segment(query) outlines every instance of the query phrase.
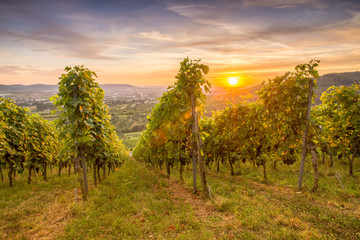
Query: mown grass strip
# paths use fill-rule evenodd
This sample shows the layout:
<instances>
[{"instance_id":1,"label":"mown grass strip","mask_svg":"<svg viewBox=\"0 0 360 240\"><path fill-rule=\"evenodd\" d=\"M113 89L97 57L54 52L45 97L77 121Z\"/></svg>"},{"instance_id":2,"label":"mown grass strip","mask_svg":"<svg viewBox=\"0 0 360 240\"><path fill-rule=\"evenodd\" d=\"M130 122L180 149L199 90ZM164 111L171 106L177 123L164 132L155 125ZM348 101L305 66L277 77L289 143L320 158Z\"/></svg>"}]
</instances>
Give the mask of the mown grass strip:
<instances>
[{"instance_id":1,"label":"mown grass strip","mask_svg":"<svg viewBox=\"0 0 360 240\"><path fill-rule=\"evenodd\" d=\"M185 170L185 184L179 183L178 169L172 169L172 180L167 180L163 172L150 170L144 165L133 160L129 160L96 188L91 188L88 202L82 202L79 198L76 208L74 204L74 188L76 184L75 176L61 176L51 175L48 182L42 181L40 176L34 179L38 182L27 185L25 176L18 176L14 188L10 188L7 182L0 182L0 239L209 239L360 239L360 218L358 178L346 177L346 170L341 172L349 195L345 196L332 173L333 169L323 167L319 191L313 195L308 190L298 191L294 185L294 175L296 167L279 166L279 171L269 171L270 183L264 183L261 178L261 171L246 164L237 167L241 172L236 176L230 177L227 169L223 167L220 174L209 173L208 182L215 197L210 201L191 195L191 168ZM305 186L311 186L312 176L308 173L305 178Z\"/></svg>"},{"instance_id":2,"label":"mown grass strip","mask_svg":"<svg viewBox=\"0 0 360 240\"><path fill-rule=\"evenodd\" d=\"M301 191L296 190L296 166L279 166L279 170L269 170L269 183L264 182L261 176L261 170L247 164L237 165L237 176L229 176L229 168L223 166L220 174L208 172L208 182L215 197L213 203L220 211L237 215L233 225L243 229L242 234L233 236L248 239L360 239L360 208L358 204L360 197L360 192L358 186L359 178L346 177L346 170L342 169L337 171L341 171L348 193L346 197L336 179L332 173L335 169L321 165L320 189L314 194L305 189ZM185 172L185 185L192 186L192 173L189 168ZM312 172L307 172L304 181L306 187L312 186ZM173 178L179 179L178 169L174 168L172 172Z\"/></svg>"},{"instance_id":3,"label":"mown grass strip","mask_svg":"<svg viewBox=\"0 0 360 240\"><path fill-rule=\"evenodd\" d=\"M73 190L76 184L75 175L59 177L54 174L48 177L48 182L44 182L41 177L33 178L38 182L28 185L26 176L17 176L17 180L12 188L8 186L8 182L0 182L0 204L1 208L0 215L0 239L40 239L45 238L49 239L53 238L57 235L61 234L63 228L68 219L72 217L72 207L74 203L74 195Z\"/></svg>"},{"instance_id":4,"label":"mown grass strip","mask_svg":"<svg viewBox=\"0 0 360 240\"><path fill-rule=\"evenodd\" d=\"M83 210L79 211L77 218L66 226L65 233L58 239L216 239L216 237L208 226L202 223L201 219L197 218L191 206L180 199L172 196L168 188L170 183L167 179L157 176L154 172L149 170L143 165L138 163L133 160L129 160L123 164L117 173L110 177L97 188L90 192L89 201L83 205Z\"/></svg>"}]
</instances>

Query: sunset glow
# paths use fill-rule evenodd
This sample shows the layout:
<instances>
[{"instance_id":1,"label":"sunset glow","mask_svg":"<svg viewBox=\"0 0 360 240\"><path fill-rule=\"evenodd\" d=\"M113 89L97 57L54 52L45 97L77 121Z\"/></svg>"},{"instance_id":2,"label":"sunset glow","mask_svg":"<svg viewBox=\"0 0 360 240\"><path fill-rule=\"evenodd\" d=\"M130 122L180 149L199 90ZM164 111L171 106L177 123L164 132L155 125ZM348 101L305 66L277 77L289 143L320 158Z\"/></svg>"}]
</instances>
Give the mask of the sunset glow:
<instances>
[{"instance_id":1,"label":"sunset glow","mask_svg":"<svg viewBox=\"0 0 360 240\"><path fill-rule=\"evenodd\" d=\"M232 86L233 86L237 85L239 81L239 77L229 77L228 79L228 83Z\"/></svg>"},{"instance_id":2,"label":"sunset glow","mask_svg":"<svg viewBox=\"0 0 360 240\"><path fill-rule=\"evenodd\" d=\"M360 47L360 2L353 0L332 1L322 0L312 1L308 0L300 1L257 0L225 1L206 0L195 1L118 1L114 0L94 1L77 0L73 1L3 0L0 5L0 84L56 84L66 66L82 65L97 73L99 84L119 83L137 85L158 85L167 86L173 84L181 62L184 58L199 59L211 69L206 77L214 86L238 86L253 85L291 70L298 64L305 63L312 59L320 59L319 73L344 72L359 71ZM228 82L226 77L242 72L247 77L236 84L234 79Z\"/></svg>"}]
</instances>

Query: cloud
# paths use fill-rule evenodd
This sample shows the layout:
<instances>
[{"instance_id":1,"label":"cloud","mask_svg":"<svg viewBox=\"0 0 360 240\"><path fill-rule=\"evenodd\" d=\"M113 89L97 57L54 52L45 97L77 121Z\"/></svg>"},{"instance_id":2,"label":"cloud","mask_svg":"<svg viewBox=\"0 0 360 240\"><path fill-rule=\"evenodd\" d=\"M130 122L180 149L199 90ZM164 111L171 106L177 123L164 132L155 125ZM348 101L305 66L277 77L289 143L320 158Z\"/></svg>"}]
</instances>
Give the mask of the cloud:
<instances>
[{"instance_id":1,"label":"cloud","mask_svg":"<svg viewBox=\"0 0 360 240\"><path fill-rule=\"evenodd\" d=\"M348 11L348 7L339 7L339 4L329 4L325 1L311 1L307 0L299 1L261 0L240 2L228 1L218 3L211 1L196 2L196 4L188 2L169 2L166 8L203 26L192 29L196 34L189 36L187 41L179 41L179 37L174 38L178 40L170 47L176 48L205 50L209 52L221 54L241 57L246 54L250 57L263 56L270 54L283 55L292 54L292 52L300 52L305 48L309 48L314 45L320 46L329 39L332 39L333 44L342 45L342 39L333 29L340 29L349 32L350 25L358 24L356 12ZM309 55L317 53L305 51ZM310 41L303 41L306 39Z\"/></svg>"},{"instance_id":2,"label":"cloud","mask_svg":"<svg viewBox=\"0 0 360 240\"><path fill-rule=\"evenodd\" d=\"M190 19L195 23L203 24L208 30L211 26L215 30L223 29L228 31L233 34L251 35L250 36L273 32L273 34L293 33L300 31L306 31L311 28L317 30L331 27L335 27L342 23L348 22L353 18L353 14L346 7L338 8L338 4L332 5L326 4L326 1L311 1L307 0L299 1L292 0L288 1L274 0L262 0L250 1L240 2L230 1L220 2L205 2L194 4L175 2L168 4L167 9ZM291 9L273 8L267 6L280 5L288 5L295 6Z\"/></svg>"},{"instance_id":3,"label":"cloud","mask_svg":"<svg viewBox=\"0 0 360 240\"><path fill-rule=\"evenodd\" d=\"M344 64L353 63L357 55L352 53L360 50L359 26L360 22L360 4L356 1L344 0L340 1L332 0L283 0L247 0L241 1L225 0L221 1L211 0L161 0L153 2L144 0L92 2L64 0L60 2L50 2L43 0L34 0L30 3L24 0L2 0L0 4L0 51L7 54L0 54L0 72L17 74L32 73L27 65L29 61L42 69L62 67L69 64L83 64L100 69L109 79L119 75L122 79L136 79L140 81L142 77L148 81L151 76L164 80L169 75L172 80L176 72L166 73L175 69L184 57L200 58L207 62L212 70L210 76L219 76L225 71L246 71L249 76L262 76L272 71L282 71L315 57L326 59L333 65L335 59ZM351 55L351 61L346 61L346 55ZM106 75L106 71L112 71L111 75ZM44 78L50 76L48 72Z\"/></svg>"},{"instance_id":4,"label":"cloud","mask_svg":"<svg viewBox=\"0 0 360 240\"><path fill-rule=\"evenodd\" d=\"M165 41L171 41L174 39L168 34L163 34L158 31L153 31L149 32L141 32L139 33L140 37L141 37L154 40Z\"/></svg>"},{"instance_id":5,"label":"cloud","mask_svg":"<svg viewBox=\"0 0 360 240\"><path fill-rule=\"evenodd\" d=\"M41 45L43 50L48 49L49 52L53 52L63 57L80 58L106 60L115 60L114 56L109 56L104 53L108 50L107 43L113 43L118 40L107 36L106 34L98 34L94 28L89 31L89 25L83 23L75 22L75 20L67 19L65 16L74 10L66 11L69 6L56 3L51 7L60 7L58 9L47 12L49 5L45 4L41 7L41 2L36 1L31 5L22 1L16 1L13 3L4 1L0 6L0 13L3 23L0 27L1 38L5 38L20 45L27 46L33 46L35 47ZM93 17L88 18L93 22L97 19ZM84 13L83 22L87 20ZM65 10L64 18L61 10ZM55 49L61 50L56 53Z\"/></svg>"},{"instance_id":6,"label":"cloud","mask_svg":"<svg viewBox=\"0 0 360 240\"><path fill-rule=\"evenodd\" d=\"M66 28L62 27L59 28L54 28L48 29L38 32L28 33L30 34L22 33L11 33L10 35L19 37L13 38L13 41L18 42L26 41L31 43L36 41L35 45L41 44L43 47L47 47L50 51L54 52L54 49L59 49L56 54L66 57L94 59L107 60L112 60L117 59L116 58L103 54L109 48L96 38L90 37Z\"/></svg>"},{"instance_id":7,"label":"cloud","mask_svg":"<svg viewBox=\"0 0 360 240\"><path fill-rule=\"evenodd\" d=\"M6 66L0 66L0 74L7 75L16 75L26 73L39 71L39 69L38 68L30 67L12 66L8 66L4 65Z\"/></svg>"},{"instance_id":8,"label":"cloud","mask_svg":"<svg viewBox=\"0 0 360 240\"><path fill-rule=\"evenodd\" d=\"M168 5L167 9L176 13L182 16L190 18L195 18L200 17L208 14L206 14L207 6L203 4L179 4L178 3L174 4Z\"/></svg>"},{"instance_id":9,"label":"cloud","mask_svg":"<svg viewBox=\"0 0 360 240\"><path fill-rule=\"evenodd\" d=\"M295 8L301 5L312 4L316 3L318 1L314 0L243 0L243 3L245 7L265 7L284 8Z\"/></svg>"}]
</instances>

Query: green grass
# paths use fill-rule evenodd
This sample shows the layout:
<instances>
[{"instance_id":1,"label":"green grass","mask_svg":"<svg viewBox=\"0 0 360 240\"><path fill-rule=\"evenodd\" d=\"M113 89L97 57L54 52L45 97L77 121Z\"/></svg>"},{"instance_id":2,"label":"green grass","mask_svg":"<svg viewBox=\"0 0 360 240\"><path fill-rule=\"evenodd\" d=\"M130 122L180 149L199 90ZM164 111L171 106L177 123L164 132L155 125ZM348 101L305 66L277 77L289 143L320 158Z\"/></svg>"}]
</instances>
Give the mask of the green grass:
<instances>
[{"instance_id":1,"label":"green grass","mask_svg":"<svg viewBox=\"0 0 360 240\"><path fill-rule=\"evenodd\" d=\"M131 138L129 139L124 139L122 140L124 144L128 149L133 148L135 147L139 140L139 138Z\"/></svg>"},{"instance_id":2,"label":"green grass","mask_svg":"<svg viewBox=\"0 0 360 240\"><path fill-rule=\"evenodd\" d=\"M138 132L134 132L128 133L124 133L124 137L131 137L136 138L134 137L139 138L140 138L142 134L142 131Z\"/></svg>"},{"instance_id":3,"label":"green grass","mask_svg":"<svg viewBox=\"0 0 360 240\"><path fill-rule=\"evenodd\" d=\"M277 171L268 169L268 183L263 182L262 170L247 164L236 164L237 176L229 176L230 171L227 166L221 166L221 174L208 173L208 182L214 196L213 204L221 211L236 215L235 225L244 228L240 238L251 239L266 239L270 238L275 239L360 239L360 211L359 207L360 199L359 176L353 177L348 176L347 169L343 167L338 167L337 172L341 173L342 179L347 195L344 194L341 186L334 174L335 170L324 165L320 165L321 178L319 184L319 190L315 193L309 193L313 183L313 179L310 164L307 164L303 185L304 189L298 192L297 187L298 168L297 163L293 166L281 165ZM192 182L191 171L186 171L185 178L186 184L190 186ZM178 172L174 171L175 178L179 177Z\"/></svg>"},{"instance_id":4,"label":"green grass","mask_svg":"<svg viewBox=\"0 0 360 240\"><path fill-rule=\"evenodd\" d=\"M122 139L122 140L124 144L128 149L133 148L135 147L139 140L141 136L142 132L133 132L131 133L125 133Z\"/></svg>"},{"instance_id":5,"label":"green grass","mask_svg":"<svg viewBox=\"0 0 360 240\"><path fill-rule=\"evenodd\" d=\"M208 200L191 194L191 167L185 167L185 183L179 183L178 168L172 169L171 181L165 178L164 169L153 171L144 165L133 160L128 160L120 168L97 187L92 187L90 174L90 186L89 201L83 202L78 196L76 208L74 202L75 177L50 175L47 183L38 177L35 184L27 185L25 175L17 177L13 188L8 187L8 182L0 182L0 239L174 239L360 239L360 215L359 162L355 167L355 177L348 177L346 166L337 164L337 170L341 175L347 195L344 194L339 182L334 175L335 169L320 165L321 178L319 184L319 190L315 193L310 193L313 181L312 172L309 163L305 165L304 187L301 191L297 191L297 163L293 166L279 165L277 171L268 169L268 183L263 181L262 170L247 163L234 165L236 176L230 176L228 166L221 165L220 174L208 172L208 182L212 192L212 199Z\"/></svg>"},{"instance_id":6,"label":"green grass","mask_svg":"<svg viewBox=\"0 0 360 240\"><path fill-rule=\"evenodd\" d=\"M117 174L110 177L98 188L91 192L89 197L91 200L86 203L83 208L84 210L77 219L68 224L65 230L65 234L59 239L176 239L209 239L213 238L213 234L208 227L195 217L193 210L189 205L179 199L172 197L168 190L168 182L164 177L159 177L153 172L131 159L125 163Z\"/></svg>"},{"instance_id":7,"label":"green grass","mask_svg":"<svg viewBox=\"0 0 360 240\"><path fill-rule=\"evenodd\" d=\"M40 176L33 179L37 182L28 186L26 177L24 173L23 175L17 175L14 187L10 188L8 182L0 182L0 204L1 208L0 215L0 239L31 239L36 239L42 236L61 232L65 223L67 218L71 215L71 208L73 207L74 197L73 190L76 184L75 175L59 177L54 175L48 176L48 182L44 182Z\"/></svg>"}]
</instances>

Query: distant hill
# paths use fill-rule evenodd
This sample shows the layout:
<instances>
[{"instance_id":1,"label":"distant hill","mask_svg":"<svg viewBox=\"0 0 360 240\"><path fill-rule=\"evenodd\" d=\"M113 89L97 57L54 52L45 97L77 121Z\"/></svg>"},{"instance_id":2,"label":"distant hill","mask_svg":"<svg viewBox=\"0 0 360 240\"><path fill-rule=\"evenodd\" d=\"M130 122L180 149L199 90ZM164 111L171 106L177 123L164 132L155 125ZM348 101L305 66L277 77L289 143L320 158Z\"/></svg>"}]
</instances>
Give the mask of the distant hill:
<instances>
[{"instance_id":1,"label":"distant hill","mask_svg":"<svg viewBox=\"0 0 360 240\"><path fill-rule=\"evenodd\" d=\"M107 94L117 92L123 91L127 91L132 90L130 91L138 90L139 88L135 86L128 84L101 84L100 86Z\"/></svg>"},{"instance_id":2,"label":"distant hill","mask_svg":"<svg viewBox=\"0 0 360 240\"><path fill-rule=\"evenodd\" d=\"M347 86L351 86L355 82L359 82L360 80L360 71L355 71L357 72L334 73L326 74L322 76L321 75L317 81L317 88L315 91L316 97L315 101L316 105L321 103L320 98L323 92L325 92L329 87L334 86L343 86L341 85Z\"/></svg>"},{"instance_id":3,"label":"distant hill","mask_svg":"<svg viewBox=\"0 0 360 240\"><path fill-rule=\"evenodd\" d=\"M212 94L208 98L208 102L207 104L209 112L219 110L226 106L227 102L231 102L235 103L241 100L244 96L253 95L253 97L247 100L251 101L255 100L257 96L256 92L261 89L262 85L257 85L249 87L237 89L233 88L229 89L225 89L217 87L211 89ZM317 97L315 101L316 104L321 104L320 97L324 91L325 91L331 86L340 86L342 85L349 86L356 82L360 82L360 70L355 72L335 73L326 74L320 77L317 82L317 89L314 91ZM57 93L58 89L58 85L47 85L43 84L25 85L15 84L17 85L0 85L0 94L27 93ZM143 92L149 89L155 88L159 90L160 97L167 87L138 87L128 84L101 84L100 87L108 94L120 92Z\"/></svg>"},{"instance_id":4,"label":"distant hill","mask_svg":"<svg viewBox=\"0 0 360 240\"><path fill-rule=\"evenodd\" d=\"M58 86L56 85L46 85L42 84L26 85L14 84L16 85L0 85L0 93L20 93L39 92L57 92Z\"/></svg>"},{"instance_id":5,"label":"distant hill","mask_svg":"<svg viewBox=\"0 0 360 240\"><path fill-rule=\"evenodd\" d=\"M14 84L16 85L0 85L0 93L24 93L45 92L49 92L56 93L58 90L58 85L46 85L42 84L26 85ZM136 90L138 87L132 85L126 84L103 84L99 86L106 92L113 92L131 90Z\"/></svg>"}]
</instances>

